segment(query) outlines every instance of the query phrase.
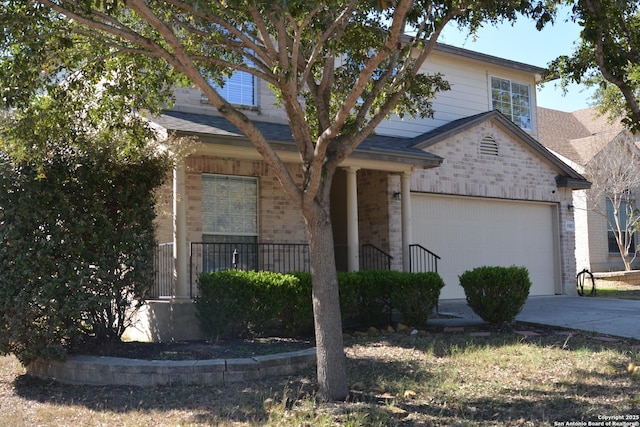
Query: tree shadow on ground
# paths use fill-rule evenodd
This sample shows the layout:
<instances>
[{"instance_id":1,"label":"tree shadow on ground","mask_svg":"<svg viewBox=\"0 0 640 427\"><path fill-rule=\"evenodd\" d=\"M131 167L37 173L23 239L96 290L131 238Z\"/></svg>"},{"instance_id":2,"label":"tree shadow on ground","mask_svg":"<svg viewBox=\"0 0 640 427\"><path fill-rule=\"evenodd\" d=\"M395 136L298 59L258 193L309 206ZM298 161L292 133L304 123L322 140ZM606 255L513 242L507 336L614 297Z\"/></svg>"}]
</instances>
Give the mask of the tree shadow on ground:
<instances>
[{"instance_id":1,"label":"tree shadow on ground","mask_svg":"<svg viewBox=\"0 0 640 427\"><path fill-rule=\"evenodd\" d=\"M294 378L277 377L272 379L243 383L222 384L218 386L172 386L150 387L66 385L50 380L43 380L27 375L19 375L14 381L13 385L16 394L25 400L64 406L80 406L97 412L130 413L185 411L191 412L192 420L183 420L182 423L198 423L215 424L223 422L256 423L269 417L263 402L270 398L278 402L284 399L295 399L315 393L310 379L314 374L314 370L306 370Z\"/></svg>"},{"instance_id":2,"label":"tree shadow on ground","mask_svg":"<svg viewBox=\"0 0 640 427\"><path fill-rule=\"evenodd\" d=\"M382 419L381 425L494 425L499 422L520 425L572 420L595 420L598 414L631 413L639 408L640 378L629 375L622 360L639 358L635 340L597 341L592 334L574 331L572 336L554 334L551 329L538 336L521 337L512 331L495 331L488 337L471 335L482 330L470 329L465 332L453 334L432 330L425 336L394 334L376 337L363 337L346 340L347 351L357 345L359 350L350 354L348 361L349 377L353 389L351 401L317 407L310 412L329 411L339 417L361 413L363 419ZM233 383L216 386L180 386L147 388L131 387L106 387L67 385L36 379L26 375L17 376L13 383L15 394L24 400L120 414L151 413L165 414L175 411L185 411L189 414L179 422L185 424L244 423L254 425L267 423L274 412L264 403L271 399L284 410L315 402L315 368L309 368L289 377L277 377L246 383ZM455 358L463 355L473 358L474 352L498 350L518 343L564 351L568 358L573 351L591 354L613 350L612 356L606 353L606 374L583 366L572 366L570 375L565 375L559 380L527 381L520 387L511 386L487 393L475 391L467 395L455 393L455 387L469 387L464 377L455 371ZM416 398L407 398L402 395L408 387L418 390ZM405 414L398 416L392 408L400 408ZM523 346L522 353L532 348ZM488 373L486 381L494 380ZM448 387L439 387L448 382Z\"/></svg>"}]
</instances>

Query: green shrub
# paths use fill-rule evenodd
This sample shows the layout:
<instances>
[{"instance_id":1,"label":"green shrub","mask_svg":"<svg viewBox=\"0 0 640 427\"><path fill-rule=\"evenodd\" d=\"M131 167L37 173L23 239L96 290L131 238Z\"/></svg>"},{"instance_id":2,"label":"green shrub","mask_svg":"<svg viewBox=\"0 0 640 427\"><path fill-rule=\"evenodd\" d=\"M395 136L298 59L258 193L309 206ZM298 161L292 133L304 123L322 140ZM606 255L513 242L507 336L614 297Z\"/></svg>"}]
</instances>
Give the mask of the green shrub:
<instances>
[{"instance_id":1,"label":"green shrub","mask_svg":"<svg viewBox=\"0 0 640 427\"><path fill-rule=\"evenodd\" d=\"M195 299L196 313L201 329L206 336L213 339L228 337L280 335L287 336L297 336L309 333L313 326L311 287L310 275L304 273L288 274L260 271L224 270L226 271L203 273L199 278L199 296Z\"/></svg>"},{"instance_id":2,"label":"green shrub","mask_svg":"<svg viewBox=\"0 0 640 427\"><path fill-rule=\"evenodd\" d=\"M531 284L528 271L525 267L496 267L484 266L467 271L460 276L460 284L464 289L468 305L472 308L475 313L488 323L497 325L513 321L522 308L528 297Z\"/></svg>"},{"instance_id":3,"label":"green shrub","mask_svg":"<svg viewBox=\"0 0 640 427\"><path fill-rule=\"evenodd\" d=\"M440 293L445 284L441 277L436 272L412 273L398 273L393 274L393 285L391 291L391 300L392 306L400 312L403 322L406 324L418 327L426 324L429 316L432 313L438 302Z\"/></svg>"},{"instance_id":4,"label":"green shrub","mask_svg":"<svg viewBox=\"0 0 640 427\"><path fill-rule=\"evenodd\" d=\"M281 303L281 310L279 315L280 323L280 329L288 336L308 336L313 332L314 324L312 298L312 279L310 273L300 272L294 272L289 274L297 278L297 282L292 280L287 282L286 293L282 298Z\"/></svg>"},{"instance_id":5,"label":"green shrub","mask_svg":"<svg viewBox=\"0 0 640 427\"><path fill-rule=\"evenodd\" d=\"M250 315L250 308L252 291L247 284L246 272L235 270L226 270L224 271L204 273L200 275L198 284L199 288L199 296L195 298L196 316L199 321L202 332L211 339L218 339L237 334L246 329L246 325Z\"/></svg>"},{"instance_id":6,"label":"green shrub","mask_svg":"<svg viewBox=\"0 0 640 427\"><path fill-rule=\"evenodd\" d=\"M438 273L407 273L395 271L379 270L368 270L356 272L339 274L341 309L344 320L348 321L352 320L360 326L383 325L391 322L389 308L397 309L400 313L403 322L416 326L424 325L438 301L441 288L445 285Z\"/></svg>"},{"instance_id":7,"label":"green shrub","mask_svg":"<svg viewBox=\"0 0 640 427\"><path fill-rule=\"evenodd\" d=\"M312 279L310 274L297 272L289 274L233 270L203 273L199 281L199 296L195 299L196 313L203 333L210 338L217 339L226 337L279 335L292 337L309 335L313 330ZM417 326L425 324L429 315L437 303L440 291L444 284L438 273L405 273L390 271L362 271L338 274L341 312L344 323L353 322L360 326L388 324L390 303L399 310L405 322Z\"/></svg>"},{"instance_id":8,"label":"green shrub","mask_svg":"<svg viewBox=\"0 0 640 427\"><path fill-rule=\"evenodd\" d=\"M340 295L341 311L344 323L348 325L353 324L361 326L381 325L388 322L388 312L391 283L389 271L367 270L357 272L339 273L338 278Z\"/></svg>"},{"instance_id":9,"label":"green shrub","mask_svg":"<svg viewBox=\"0 0 640 427\"><path fill-rule=\"evenodd\" d=\"M361 285L361 277L358 275L351 272L338 272L337 277L338 277L339 293L340 307L343 323L345 325L355 322L358 316L359 304L359 298Z\"/></svg>"},{"instance_id":10,"label":"green shrub","mask_svg":"<svg viewBox=\"0 0 640 427\"><path fill-rule=\"evenodd\" d=\"M313 318L311 288L311 275L302 273L296 274L287 274L262 271L258 272L247 272L248 284L253 291L248 327L248 332L254 336L278 335L283 336L296 336L309 334L313 327Z\"/></svg>"},{"instance_id":11,"label":"green shrub","mask_svg":"<svg viewBox=\"0 0 640 427\"><path fill-rule=\"evenodd\" d=\"M90 146L75 150L72 140L64 146L52 146L48 157L36 165L25 161L13 160L4 152L0 154L0 281L0 354L14 353L24 365L38 357L64 358L69 347L91 340L107 341L119 339L131 322L132 308L142 303L153 281L154 217L154 190L163 182L170 165L166 159L145 151L131 151L125 157L114 139L111 147Z\"/></svg>"}]
</instances>

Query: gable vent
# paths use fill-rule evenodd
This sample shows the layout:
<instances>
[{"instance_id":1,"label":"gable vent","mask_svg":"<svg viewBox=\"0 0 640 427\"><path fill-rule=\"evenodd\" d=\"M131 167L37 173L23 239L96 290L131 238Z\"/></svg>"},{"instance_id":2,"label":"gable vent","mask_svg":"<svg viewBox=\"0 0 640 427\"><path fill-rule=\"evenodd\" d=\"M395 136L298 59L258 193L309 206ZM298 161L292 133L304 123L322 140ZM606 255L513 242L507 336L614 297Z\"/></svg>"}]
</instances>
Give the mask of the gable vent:
<instances>
[{"instance_id":1,"label":"gable vent","mask_svg":"<svg viewBox=\"0 0 640 427\"><path fill-rule=\"evenodd\" d=\"M482 137L480 144L480 155L492 156L497 157L499 154L498 148L498 144L494 138L489 136Z\"/></svg>"}]
</instances>

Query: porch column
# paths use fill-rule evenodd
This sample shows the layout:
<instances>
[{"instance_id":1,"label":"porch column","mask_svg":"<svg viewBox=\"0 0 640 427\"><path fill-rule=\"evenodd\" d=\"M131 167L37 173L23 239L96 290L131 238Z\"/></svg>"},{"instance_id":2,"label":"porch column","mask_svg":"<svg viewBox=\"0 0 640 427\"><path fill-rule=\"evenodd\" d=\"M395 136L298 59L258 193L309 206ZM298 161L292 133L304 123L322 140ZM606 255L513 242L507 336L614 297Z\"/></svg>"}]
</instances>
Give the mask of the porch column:
<instances>
[{"instance_id":1,"label":"porch column","mask_svg":"<svg viewBox=\"0 0 640 427\"><path fill-rule=\"evenodd\" d=\"M186 209L186 176L184 160L179 159L174 167L173 188L173 230L174 284L173 297L176 299L190 298L188 278L188 255L187 232Z\"/></svg>"},{"instance_id":2,"label":"porch column","mask_svg":"<svg viewBox=\"0 0 640 427\"><path fill-rule=\"evenodd\" d=\"M407 172L401 173L401 218L402 242L403 272L410 272L410 251L409 246L412 241L412 225L411 214L410 191L410 181L411 173Z\"/></svg>"},{"instance_id":3,"label":"porch column","mask_svg":"<svg viewBox=\"0 0 640 427\"><path fill-rule=\"evenodd\" d=\"M348 271L359 271L359 243L358 220L357 182L357 168L346 168L346 188L347 210L347 234L348 242L347 246L348 262Z\"/></svg>"}]
</instances>

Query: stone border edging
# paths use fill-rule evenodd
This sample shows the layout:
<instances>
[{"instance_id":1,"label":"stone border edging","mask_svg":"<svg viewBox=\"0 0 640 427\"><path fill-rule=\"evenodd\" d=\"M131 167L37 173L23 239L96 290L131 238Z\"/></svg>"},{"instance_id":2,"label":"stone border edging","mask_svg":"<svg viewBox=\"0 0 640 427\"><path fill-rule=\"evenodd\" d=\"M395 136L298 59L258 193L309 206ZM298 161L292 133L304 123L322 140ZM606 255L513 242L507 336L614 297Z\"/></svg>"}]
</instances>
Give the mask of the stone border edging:
<instances>
[{"instance_id":1,"label":"stone border edging","mask_svg":"<svg viewBox=\"0 0 640 427\"><path fill-rule=\"evenodd\" d=\"M44 379L51 379L65 384L84 385L119 385L149 387L163 385L217 385L223 383L256 380L271 376L292 374L316 363L316 348L305 350L246 358L172 361L131 359L115 357L89 356L69 356L66 361L58 361L40 358L30 363L26 368L27 374Z\"/></svg>"}]
</instances>

